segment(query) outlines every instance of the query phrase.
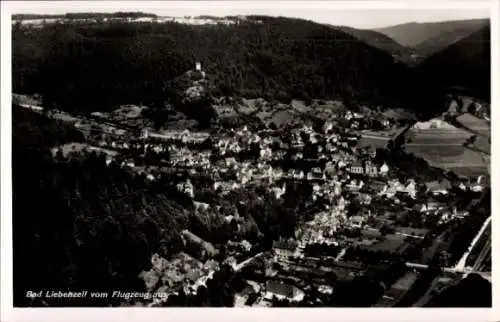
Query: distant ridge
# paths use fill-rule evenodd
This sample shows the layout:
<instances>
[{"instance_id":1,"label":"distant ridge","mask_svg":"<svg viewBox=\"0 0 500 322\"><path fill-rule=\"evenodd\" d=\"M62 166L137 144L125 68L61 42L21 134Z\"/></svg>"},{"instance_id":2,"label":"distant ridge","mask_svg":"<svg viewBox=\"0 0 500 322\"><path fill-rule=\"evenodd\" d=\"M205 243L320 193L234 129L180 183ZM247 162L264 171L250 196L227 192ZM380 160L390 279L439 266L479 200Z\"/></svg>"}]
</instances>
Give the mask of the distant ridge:
<instances>
[{"instance_id":1,"label":"distant ridge","mask_svg":"<svg viewBox=\"0 0 500 322\"><path fill-rule=\"evenodd\" d=\"M450 88L460 89L466 93L483 98L490 102L490 84L491 64L490 27L486 26L467 37L462 39L443 50L433 55L422 62L417 68L417 72L426 79L433 79L443 86Z\"/></svg>"},{"instance_id":2,"label":"distant ridge","mask_svg":"<svg viewBox=\"0 0 500 322\"><path fill-rule=\"evenodd\" d=\"M105 18L127 18L150 17L157 17L157 15L151 13L137 12L119 12L109 13L87 12L83 12L79 13L53 14L16 14L12 15L12 20L24 20L47 19L80 19Z\"/></svg>"},{"instance_id":3,"label":"distant ridge","mask_svg":"<svg viewBox=\"0 0 500 322\"><path fill-rule=\"evenodd\" d=\"M337 26L333 28L335 28L342 31L347 33L364 42L374 47L382 50L392 55L396 60L401 61L407 63L412 61L412 50L409 48L402 45L393 39L382 33L373 30L365 29L358 29L350 27L344 26Z\"/></svg>"},{"instance_id":4,"label":"distant ridge","mask_svg":"<svg viewBox=\"0 0 500 322\"><path fill-rule=\"evenodd\" d=\"M386 35L393 39L402 45L413 48L426 41L434 38L446 33L450 33L454 31L459 35L467 36L477 30L489 23L489 19L457 20L425 23L411 22L383 28L372 29ZM441 48L444 48L451 43L446 44Z\"/></svg>"}]
</instances>

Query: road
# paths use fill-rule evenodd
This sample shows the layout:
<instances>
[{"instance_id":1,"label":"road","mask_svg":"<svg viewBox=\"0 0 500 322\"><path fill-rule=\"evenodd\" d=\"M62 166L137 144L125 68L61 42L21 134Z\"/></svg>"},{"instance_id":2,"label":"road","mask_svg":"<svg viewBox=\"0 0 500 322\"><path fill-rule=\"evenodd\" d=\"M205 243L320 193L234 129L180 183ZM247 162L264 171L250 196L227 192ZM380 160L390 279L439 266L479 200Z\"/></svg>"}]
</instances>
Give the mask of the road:
<instances>
[{"instance_id":1,"label":"road","mask_svg":"<svg viewBox=\"0 0 500 322\"><path fill-rule=\"evenodd\" d=\"M472 267L472 268L474 271L478 271L484 261L487 257L489 254L491 257L491 239L488 239L487 243L484 246L481 251Z\"/></svg>"},{"instance_id":2,"label":"road","mask_svg":"<svg viewBox=\"0 0 500 322\"><path fill-rule=\"evenodd\" d=\"M233 267L233 268L235 272L239 271L253 260L262 255L263 253L264 252L260 252L253 256L238 264L235 264Z\"/></svg>"},{"instance_id":3,"label":"road","mask_svg":"<svg viewBox=\"0 0 500 322\"><path fill-rule=\"evenodd\" d=\"M394 234L403 236L408 237L410 237L420 239L424 239L424 237L420 236L413 235L399 232L395 232ZM374 231L380 231L377 229L372 227L368 227L367 230Z\"/></svg>"},{"instance_id":4,"label":"road","mask_svg":"<svg viewBox=\"0 0 500 322\"><path fill-rule=\"evenodd\" d=\"M488 226L488 225L491 221L491 216L489 216L485 221L482 226L481 228L475 237L472 241L466 252L465 252L456 265L455 268L459 270L463 270L465 267L466 261L470 253Z\"/></svg>"}]
</instances>

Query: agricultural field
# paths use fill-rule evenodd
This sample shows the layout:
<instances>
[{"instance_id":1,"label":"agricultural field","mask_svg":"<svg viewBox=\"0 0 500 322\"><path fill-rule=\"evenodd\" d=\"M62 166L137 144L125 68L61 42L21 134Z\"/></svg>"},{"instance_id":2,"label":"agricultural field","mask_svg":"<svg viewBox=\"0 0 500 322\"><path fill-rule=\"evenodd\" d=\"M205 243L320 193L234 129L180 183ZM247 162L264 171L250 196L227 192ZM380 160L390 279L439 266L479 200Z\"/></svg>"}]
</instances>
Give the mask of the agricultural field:
<instances>
[{"instance_id":1,"label":"agricultural field","mask_svg":"<svg viewBox=\"0 0 500 322\"><path fill-rule=\"evenodd\" d=\"M457 118L457 122L464 126L464 127L472 130L472 131L477 133L483 136L488 137L490 136L491 130L490 124L485 120L477 117L473 115L467 113L462 115Z\"/></svg>"},{"instance_id":2,"label":"agricultural field","mask_svg":"<svg viewBox=\"0 0 500 322\"><path fill-rule=\"evenodd\" d=\"M485 166L479 166L475 167L450 167L446 169L457 174L458 175L465 177L476 177L480 175L488 175L489 173L488 168Z\"/></svg>"},{"instance_id":3,"label":"agricultural field","mask_svg":"<svg viewBox=\"0 0 500 322\"><path fill-rule=\"evenodd\" d=\"M463 146L459 145L410 145L406 145L405 151L412 153L419 157L423 158L428 162L433 165L439 165L440 163L453 162L461 162L463 159L462 155L466 150Z\"/></svg>"},{"instance_id":4,"label":"agricultural field","mask_svg":"<svg viewBox=\"0 0 500 322\"><path fill-rule=\"evenodd\" d=\"M471 147L474 149L478 150L487 154L491 154L491 146L490 142L487 137L481 136L476 136L476 138L474 142Z\"/></svg>"},{"instance_id":5,"label":"agricultural field","mask_svg":"<svg viewBox=\"0 0 500 322\"><path fill-rule=\"evenodd\" d=\"M477 136L476 140L470 149L464 146L465 141L475 135L472 132L454 127L448 124L443 123L441 128L434 128L412 129L407 136L407 142L405 146L406 151L424 159L432 166L442 168L453 171L460 175L467 176L473 176L479 174L486 174L488 166L487 162L481 153L476 150L488 152L490 148L488 140L481 136ZM469 121L468 125L472 128L479 128L484 125L483 120L476 118L465 117L464 119Z\"/></svg>"}]
</instances>

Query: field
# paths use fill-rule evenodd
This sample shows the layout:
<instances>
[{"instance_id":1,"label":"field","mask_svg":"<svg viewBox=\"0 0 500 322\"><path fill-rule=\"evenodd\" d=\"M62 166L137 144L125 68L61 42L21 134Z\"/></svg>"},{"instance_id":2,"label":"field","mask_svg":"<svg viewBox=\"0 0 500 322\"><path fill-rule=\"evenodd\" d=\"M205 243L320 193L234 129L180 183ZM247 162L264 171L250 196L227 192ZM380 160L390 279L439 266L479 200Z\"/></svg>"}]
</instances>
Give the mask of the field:
<instances>
[{"instance_id":1,"label":"field","mask_svg":"<svg viewBox=\"0 0 500 322\"><path fill-rule=\"evenodd\" d=\"M420 145L408 144L405 149L407 152L412 153L425 159L430 163L438 163L448 158L458 158L464 153L465 149L462 145L426 145L424 144ZM455 159L453 160L459 160Z\"/></svg>"},{"instance_id":2,"label":"field","mask_svg":"<svg viewBox=\"0 0 500 322\"><path fill-rule=\"evenodd\" d=\"M462 115L457 118L457 121L465 127L479 134L484 136L489 137L491 133L491 128L489 123L485 120L477 117L467 113Z\"/></svg>"},{"instance_id":3,"label":"field","mask_svg":"<svg viewBox=\"0 0 500 322\"><path fill-rule=\"evenodd\" d=\"M376 238L380 236L380 232L373 230L363 230L363 237L368 238L363 240L363 242L358 243L358 246L373 251L386 251L394 253L402 253L407 246L407 244L405 241L405 236L398 234L387 234L384 239L380 241L375 239L367 240L369 238Z\"/></svg>"},{"instance_id":4,"label":"field","mask_svg":"<svg viewBox=\"0 0 500 322\"><path fill-rule=\"evenodd\" d=\"M464 146L464 142L474 134L466 130L451 127L449 128L433 128L418 130L413 130L408 135L405 147L406 151L424 159L432 166L442 168L453 171L460 175L467 176L473 176L479 174L486 174L488 165L481 154ZM470 148L488 152L489 150L489 142L483 137L478 136L476 140L476 144ZM484 125L483 120L478 119L464 118L465 120L469 120L469 126L479 128L476 124ZM473 124L472 119L475 123Z\"/></svg>"},{"instance_id":5,"label":"field","mask_svg":"<svg viewBox=\"0 0 500 322\"><path fill-rule=\"evenodd\" d=\"M481 175L488 175L489 173L488 168L484 166L473 167L467 166L469 167L451 167L447 168L447 170L452 171L458 175L466 177L475 177Z\"/></svg>"},{"instance_id":6,"label":"field","mask_svg":"<svg viewBox=\"0 0 500 322\"><path fill-rule=\"evenodd\" d=\"M370 146L376 149L379 148L383 148L388 144L389 140L388 138L365 137L364 137L363 137L358 141L357 146L361 148Z\"/></svg>"},{"instance_id":7,"label":"field","mask_svg":"<svg viewBox=\"0 0 500 322\"><path fill-rule=\"evenodd\" d=\"M407 235L421 236L422 237L426 235L429 230L424 228L420 229L419 228L405 227L398 227L400 226L396 227L395 226L396 232Z\"/></svg>"}]
</instances>

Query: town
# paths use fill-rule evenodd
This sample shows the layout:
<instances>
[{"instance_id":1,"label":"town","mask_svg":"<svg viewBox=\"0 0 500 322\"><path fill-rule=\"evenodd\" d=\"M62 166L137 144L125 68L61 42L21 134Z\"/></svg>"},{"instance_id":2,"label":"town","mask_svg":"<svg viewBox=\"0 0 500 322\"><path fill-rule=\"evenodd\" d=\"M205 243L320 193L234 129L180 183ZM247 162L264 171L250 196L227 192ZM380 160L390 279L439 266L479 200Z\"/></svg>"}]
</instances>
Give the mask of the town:
<instances>
[{"instance_id":1,"label":"town","mask_svg":"<svg viewBox=\"0 0 500 322\"><path fill-rule=\"evenodd\" d=\"M385 307L426 303L432 296L473 272L490 280L491 264L491 242L486 239L492 216L484 207L489 207L489 163L480 161L489 158L487 151L472 151L475 142L489 141L489 133L473 131L474 123L489 131L489 119L480 102L472 100L457 108L457 99L450 100L450 108L442 117L424 123L395 110L378 111L361 106L356 113L337 102L327 101L277 103L273 116L265 115L269 104L266 100L238 101L228 97L218 99L215 108L220 122L245 112L263 116L261 124L250 123L235 127L224 124L205 129L164 129L159 131L141 122L145 108L133 105L123 106L112 113L95 113L85 116L54 110L47 112L36 103L36 99L14 94L14 103L20 108L28 109L72 124L85 135L85 142L71 143L53 147L52 154L57 161L78 158L91 154L101 156L107 166L126 169L151 184L175 189L187 198L197 214L215 213L229 225L233 239L222 245L215 245L187 229L181 233L185 248L167 260L156 253L151 259L152 268L140 274L148 290L170 295L133 304L149 306L172 306L178 296L197 296L200 288L209 289L211 280L222 267L229 267L230 274L240 280L233 299L233 306L319 306L334 303L340 305L335 285L349 285L369 276L378 282L370 287L377 295L370 305ZM299 203L300 216L289 235L264 244L257 236L253 242L239 237L246 216L239 207L233 207L232 212L222 211L221 201L238 194L244 195L260 190L281 204ZM451 133L458 144L448 143L459 150L456 159L465 162L460 153L478 153L475 173L463 173L459 167L470 168L467 164L443 166L436 152L427 152L433 136L442 150L447 148L440 138ZM467 246L457 241L456 232L463 230L463 225L478 227L469 237ZM308 110L329 115L321 119L312 117ZM204 73L196 62L195 71ZM460 128L452 124L465 124Z\"/></svg>"}]
</instances>

